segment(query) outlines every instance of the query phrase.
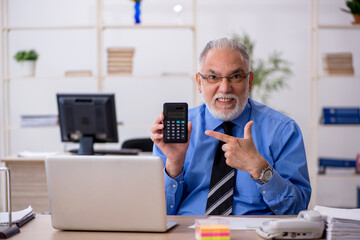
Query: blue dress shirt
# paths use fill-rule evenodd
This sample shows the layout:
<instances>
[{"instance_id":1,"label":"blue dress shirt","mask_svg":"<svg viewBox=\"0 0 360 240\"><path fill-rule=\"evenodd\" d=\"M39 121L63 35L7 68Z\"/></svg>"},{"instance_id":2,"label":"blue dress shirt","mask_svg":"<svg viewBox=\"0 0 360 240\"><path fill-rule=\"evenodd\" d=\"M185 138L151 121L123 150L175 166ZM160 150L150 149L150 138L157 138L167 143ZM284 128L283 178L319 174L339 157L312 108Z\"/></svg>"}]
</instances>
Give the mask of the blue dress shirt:
<instances>
[{"instance_id":1,"label":"blue dress shirt","mask_svg":"<svg viewBox=\"0 0 360 240\"><path fill-rule=\"evenodd\" d=\"M272 179L263 185L255 183L248 172L235 170L235 185L233 203L233 215L240 215L297 214L302 210L307 209L311 193L306 157L301 131L294 120L268 107L253 100L249 99L246 107L241 115L232 121L235 125L233 129L233 136L243 138L245 124L251 120L255 121L251 130L254 143L258 151L269 163L274 169ZM214 118L204 104L189 110L189 119L192 123L192 130L189 147L187 151L183 171L174 179L168 176L164 169L167 210L167 215L204 215L206 206L215 152L219 141L204 134L205 130L211 130L223 132L221 125L223 121ZM153 154L162 158L165 166L166 157L156 145L154 145Z\"/></svg>"}]
</instances>

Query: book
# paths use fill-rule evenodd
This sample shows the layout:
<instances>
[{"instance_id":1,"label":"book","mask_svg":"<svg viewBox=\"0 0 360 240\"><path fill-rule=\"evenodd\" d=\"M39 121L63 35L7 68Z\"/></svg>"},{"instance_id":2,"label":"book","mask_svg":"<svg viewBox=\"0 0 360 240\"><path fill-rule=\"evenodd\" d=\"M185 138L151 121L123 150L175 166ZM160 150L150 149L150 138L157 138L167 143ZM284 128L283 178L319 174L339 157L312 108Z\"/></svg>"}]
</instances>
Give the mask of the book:
<instances>
[{"instance_id":1,"label":"book","mask_svg":"<svg viewBox=\"0 0 360 240\"><path fill-rule=\"evenodd\" d=\"M22 151L17 154L18 157L29 158L45 158L46 156L55 155L58 153L56 152L38 152L26 151Z\"/></svg>"},{"instance_id":2,"label":"book","mask_svg":"<svg viewBox=\"0 0 360 240\"><path fill-rule=\"evenodd\" d=\"M135 48L129 47L108 47L107 50L107 52L128 52L133 53L135 50Z\"/></svg>"},{"instance_id":3,"label":"book","mask_svg":"<svg viewBox=\"0 0 360 240\"><path fill-rule=\"evenodd\" d=\"M23 226L23 225L31 220L35 217L35 214L30 204L27 208L20 211L13 211L12 214L12 223L17 225L19 227ZM7 212L0 212L0 225L9 225L9 213Z\"/></svg>"},{"instance_id":4,"label":"book","mask_svg":"<svg viewBox=\"0 0 360 240\"><path fill-rule=\"evenodd\" d=\"M66 77L83 77L92 76L92 72L89 70L74 70L70 71L66 71L65 74Z\"/></svg>"},{"instance_id":5,"label":"book","mask_svg":"<svg viewBox=\"0 0 360 240\"><path fill-rule=\"evenodd\" d=\"M108 61L108 68L111 67L109 68L114 67L132 67L133 63L132 65L132 62L122 62L118 63L120 62L112 63L114 62L109 63Z\"/></svg>"},{"instance_id":6,"label":"book","mask_svg":"<svg viewBox=\"0 0 360 240\"><path fill-rule=\"evenodd\" d=\"M360 117L354 116L356 117L352 117L334 116L324 116L322 119L322 123L325 124L360 124Z\"/></svg>"},{"instance_id":7,"label":"book","mask_svg":"<svg viewBox=\"0 0 360 240\"><path fill-rule=\"evenodd\" d=\"M355 159L347 159L329 158L319 158L319 166L330 167L340 167L355 168L356 164L354 163L356 163Z\"/></svg>"},{"instance_id":8,"label":"book","mask_svg":"<svg viewBox=\"0 0 360 240\"><path fill-rule=\"evenodd\" d=\"M130 71L113 71L111 72L112 71L108 72L108 75L130 75L133 73Z\"/></svg>"},{"instance_id":9,"label":"book","mask_svg":"<svg viewBox=\"0 0 360 240\"><path fill-rule=\"evenodd\" d=\"M350 52L341 52L339 53L327 53L323 54L323 59L352 59L352 53Z\"/></svg>"},{"instance_id":10,"label":"book","mask_svg":"<svg viewBox=\"0 0 360 240\"><path fill-rule=\"evenodd\" d=\"M116 67L108 67L108 72L117 71L121 71L119 72L124 71L130 71L130 73L132 69L131 65L130 67L125 66L121 67L123 66L118 66Z\"/></svg>"},{"instance_id":11,"label":"book","mask_svg":"<svg viewBox=\"0 0 360 240\"><path fill-rule=\"evenodd\" d=\"M354 159L349 159L343 158L345 159L333 158L319 158L319 174L352 174L356 173L356 160Z\"/></svg>"},{"instance_id":12,"label":"book","mask_svg":"<svg viewBox=\"0 0 360 240\"><path fill-rule=\"evenodd\" d=\"M358 186L357 189L357 207L360 208L360 186Z\"/></svg>"},{"instance_id":13,"label":"book","mask_svg":"<svg viewBox=\"0 0 360 240\"><path fill-rule=\"evenodd\" d=\"M360 108L358 107L324 107L323 110L323 115L326 117L340 116L343 117L360 117Z\"/></svg>"},{"instance_id":14,"label":"book","mask_svg":"<svg viewBox=\"0 0 360 240\"><path fill-rule=\"evenodd\" d=\"M331 69L325 69L324 72L326 75L346 75L350 76L354 75L354 71L353 69L351 70L347 70Z\"/></svg>"},{"instance_id":15,"label":"book","mask_svg":"<svg viewBox=\"0 0 360 240\"><path fill-rule=\"evenodd\" d=\"M20 125L23 127L30 127L49 126L54 126L58 125L58 116L49 114L50 115L21 115Z\"/></svg>"},{"instance_id":16,"label":"book","mask_svg":"<svg viewBox=\"0 0 360 240\"><path fill-rule=\"evenodd\" d=\"M352 53L328 53L323 55L322 59L323 63L323 69L325 74L328 75L353 75L354 73L352 57Z\"/></svg>"},{"instance_id":17,"label":"book","mask_svg":"<svg viewBox=\"0 0 360 240\"><path fill-rule=\"evenodd\" d=\"M108 59L107 62L109 64L124 64L122 63L128 64L132 64L133 62L131 58L131 60L122 58L116 58L112 59Z\"/></svg>"},{"instance_id":18,"label":"book","mask_svg":"<svg viewBox=\"0 0 360 240\"><path fill-rule=\"evenodd\" d=\"M134 53L108 53L108 58L129 58L131 59L134 55Z\"/></svg>"}]
</instances>

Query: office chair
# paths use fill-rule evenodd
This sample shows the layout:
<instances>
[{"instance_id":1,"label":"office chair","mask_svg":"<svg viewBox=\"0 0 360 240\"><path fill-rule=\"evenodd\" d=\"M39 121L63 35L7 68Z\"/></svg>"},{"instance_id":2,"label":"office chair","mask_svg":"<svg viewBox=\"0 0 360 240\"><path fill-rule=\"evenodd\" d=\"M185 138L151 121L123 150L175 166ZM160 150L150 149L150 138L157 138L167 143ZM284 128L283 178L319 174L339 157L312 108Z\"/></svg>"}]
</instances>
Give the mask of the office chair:
<instances>
[{"instance_id":1,"label":"office chair","mask_svg":"<svg viewBox=\"0 0 360 240\"><path fill-rule=\"evenodd\" d=\"M152 152L153 146L153 141L149 138L138 138L134 139L131 139L124 141L121 147L121 148L126 149L139 149L143 152Z\"/></svg>"}]
</instances>

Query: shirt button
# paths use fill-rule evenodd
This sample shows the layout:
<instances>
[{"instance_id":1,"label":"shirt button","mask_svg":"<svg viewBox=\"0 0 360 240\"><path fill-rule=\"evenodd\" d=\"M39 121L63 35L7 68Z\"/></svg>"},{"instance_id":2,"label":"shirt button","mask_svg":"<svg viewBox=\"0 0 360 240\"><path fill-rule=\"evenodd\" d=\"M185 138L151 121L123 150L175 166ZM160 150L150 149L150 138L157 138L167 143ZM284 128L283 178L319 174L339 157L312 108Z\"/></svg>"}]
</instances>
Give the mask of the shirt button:
<instances>
[{"instance_id":1,"label":"shirt button","mask_svg":"<svg viewBox=\"0 0 360 240\"><path fill-rule=\"evenodd\" d=\"M266 194L266 191L261 192L264 194Z\"/></svg>"},{"instance_id":2,"label":"shirt button","mask_svg":"<svg viewBox=\"0 0 360 240\"><path fill-rule=\"evenodd\" d=\"M173 208L173 205L170 205L170 208Z\"/></svg>"},{"instance_id":3,"label":"shirt button","mask_svg":"<svg viewBox=\"0 0 360 240\"><path fill-rule=\"evenodd\" d=\"M174 188L177 186L174 184L171 186Z\"/></svg>"},{"instance_id":4,"label":"shirt button","mask_svg":"<svg viewBox=\"0 0 360 240\"><path fill-rule=\"evenodd\" d=\"M178 182L181 184L182 184L182 181Z\"/></svg>"},{"instance_id":5,"label":"shirt button","mask_svg":"<svg viewBox=\"0 0 360 240\"><path fill-rule=\"evenodd\" d=\"M276 212L279 210L275 209L275 213Z\"/></svg>"}]
</instances>

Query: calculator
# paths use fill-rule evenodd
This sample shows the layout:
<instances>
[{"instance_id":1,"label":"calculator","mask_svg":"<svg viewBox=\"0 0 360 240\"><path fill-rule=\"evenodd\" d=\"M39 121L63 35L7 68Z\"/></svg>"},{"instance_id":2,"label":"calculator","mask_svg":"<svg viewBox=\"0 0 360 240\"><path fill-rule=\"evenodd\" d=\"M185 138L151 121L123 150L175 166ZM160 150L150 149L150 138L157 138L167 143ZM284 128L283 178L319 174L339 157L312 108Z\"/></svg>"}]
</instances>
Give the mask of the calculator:
<instances>
[{"instance_id":1,"label":"calculator","mask_svg":"<svg viewBox=\"0 0 360 240\"><path fill-rule=\"evenodd\" d=\"M186 143L188 139L188 103L164 103L163 108L164 120L163 141L166 143Z\"/></svg>"}]
</instances>

